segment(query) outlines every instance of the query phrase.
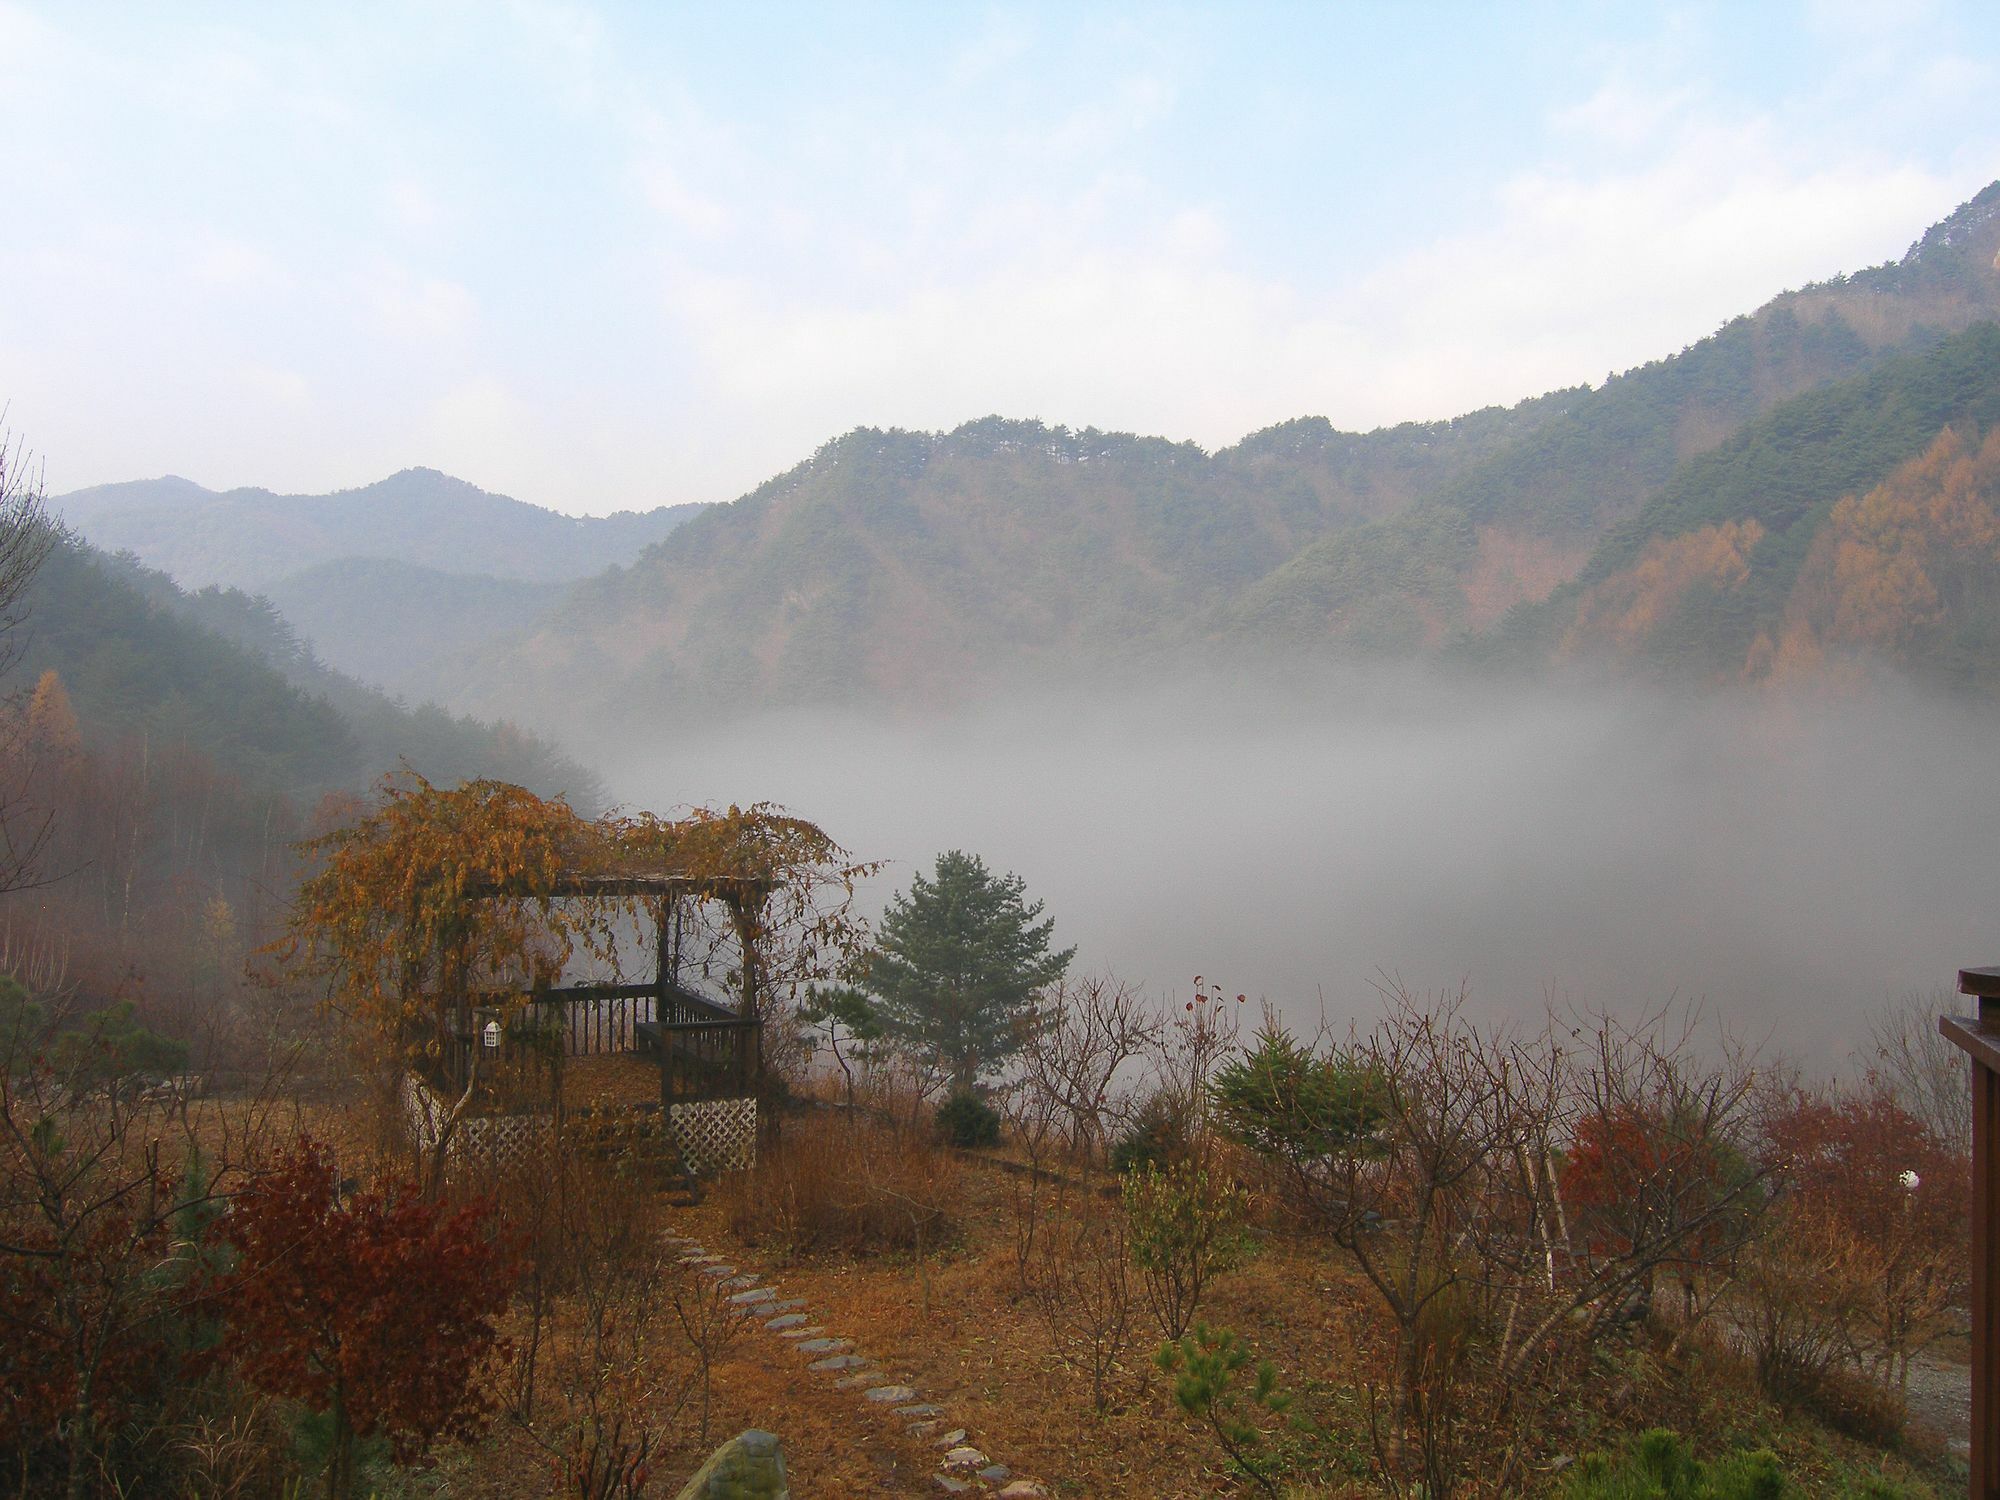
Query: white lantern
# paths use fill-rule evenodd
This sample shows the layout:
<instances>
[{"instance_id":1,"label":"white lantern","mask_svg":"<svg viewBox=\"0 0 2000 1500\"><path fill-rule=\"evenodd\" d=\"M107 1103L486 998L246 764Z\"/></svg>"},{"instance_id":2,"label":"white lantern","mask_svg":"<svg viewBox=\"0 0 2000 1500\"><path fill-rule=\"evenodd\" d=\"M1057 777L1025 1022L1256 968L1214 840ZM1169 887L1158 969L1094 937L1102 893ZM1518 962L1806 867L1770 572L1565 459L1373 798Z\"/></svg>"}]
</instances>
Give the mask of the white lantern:
<instances>
[{"instance_id":1,"label":"white lantern","mask_svg":"<svg viewBox=\"0 0 2000 1500\"><path fill-rule=\"evenodd\" d=\"M1918 1173L1910 1169L1905 1169L1899 1176L1898 1181L1906 1191L1915 1191L1920 1185L1921 1180Z\"/></svg>"},{"instance_id":2,"label":"white lantern","mask_svg":"<svg viewBox=\"0 0 2000 1500\"><path fill-rule=\"evenodd\" d=\"M498 1048L501 1041L501 1028L498 1020L493 1020L486 1023L482 1033L484 1045L490 1048Z\"/></svg>"}]
</instances>

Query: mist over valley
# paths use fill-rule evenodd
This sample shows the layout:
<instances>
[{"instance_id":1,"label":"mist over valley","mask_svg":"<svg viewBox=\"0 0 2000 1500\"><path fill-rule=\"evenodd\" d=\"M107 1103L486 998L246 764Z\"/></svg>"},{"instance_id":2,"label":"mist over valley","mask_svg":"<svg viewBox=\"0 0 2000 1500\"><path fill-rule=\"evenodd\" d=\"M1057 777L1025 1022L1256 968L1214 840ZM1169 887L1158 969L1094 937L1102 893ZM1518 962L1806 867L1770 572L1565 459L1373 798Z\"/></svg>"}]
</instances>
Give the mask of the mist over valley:
<instances>
[{"instance_id":1,"label":"mist over valley","mask_svg":"<svg viewBox=\"0 0 2000 1500\"><path fill-rule=\"evenodd\" d=\"M1442 674L1303 673L1287 687L1220 680L1013 698L962 713L874 719L828 712L767 715L714 733L693 725L589 746L614 798L645 807L771 800L809 813L861 858L892 862L865 890L871 910L942 850L962 847L1024 877L1078 962L1186 996L1197 973L1271 1003L1295 1026L1369 1021L1381 1008L1373 983L1389 975L1420 991L1467 988L1479 1014L1534 1021L1547 1001L1637 1015L1673 1000L1702 1002L1737 1035L1822 1069L1846 1068L1870 1012L1896 996L1949 989L1955 967L1990 948L1994 908L1988 857L2000 830L2000 800L1992 796L1994 714L1902 683L1859 696L1479 683Z\"/></svg>"}]
</instances>

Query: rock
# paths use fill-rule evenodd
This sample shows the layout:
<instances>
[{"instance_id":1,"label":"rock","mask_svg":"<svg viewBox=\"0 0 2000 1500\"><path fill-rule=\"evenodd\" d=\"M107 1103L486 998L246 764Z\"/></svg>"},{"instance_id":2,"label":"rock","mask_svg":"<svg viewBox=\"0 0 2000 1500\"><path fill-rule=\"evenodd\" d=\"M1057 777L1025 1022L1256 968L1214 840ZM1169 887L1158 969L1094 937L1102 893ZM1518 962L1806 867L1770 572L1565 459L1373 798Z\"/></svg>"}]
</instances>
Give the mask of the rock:
<instances>
[{"instance_id":1,"label":"rock","mask_svg":"<svg viewBox=\"0 0 2000 1500\"><path fill-rule=\"evenodd\" d=\"M800 1340L812 1338L824 1335L826 1331L822 1325L810 1325L781 1330L779 1336L788 1340Z\"/></svg>"},{"instance_id":2,"label":"rock","mask_svg":"<svg viewBox=\"0 0 2000 1500\"><path fill-rule=\"evenodd\" d=\"M793 1312L779 1315L770 1319L763 1324L764 1328L769 1331L782 1333L788 1330L802 1329L808 1320L804 1313Z\"/></svg>"},{"instance_id":3,"label":"rock","mask_svg":"<svg viewBox=\"0 0 2000 1500\"><path fill-rule=\"evenodd\" d=\"M953 1448L964 1444L967 1438L967 1431L961 1427L944 1434L937 1439L937 1446L945 1448Z\"/></svg>"},{"instance_id":4,"label":"rock","mask_svg":"<svg viewBox=\"0 0 2000 1500\"><path fill-rule=\"evenodd\" d=\"M779 1439L774 1434L751 1428L718 1448L679 1492L678 1500L790 1500Z\"/></svg>"},{"instance_id":5,"label":"rock","mask_svg":"<svg viewBox=\"0 0 2000 1500\"><path fill-rule=\"evenodd\" d=\"M800 1351L811 1354L821 1354L832 1353L852 1349L853 1340L831 1337L819 1337L802 1340L796 1346Z\"/></svg>"},{"instance_id":6,"label":"rock","mask_svg":"<svg viewBox=\"0 0 2000 1500\"><path fill-rule=\"evenodd\" d=\"M1030 1480L1018 1479L1008 1484L998 1492L998 1500L1038 1500L1047 1493L1042 1486Z\"/></svg>"},{"instance_id":7,"label":"rock","mask_svg":"<svg viewBox=\"0 0 2000 1500\"><path fill-rule=\"evenodd\" d=\"M938 1405L931 1403L917 1403L896 1408L896 1415L910 1417L934 1417L941 1414L942 1408Z\"/></svg>"},{"instance_id":8,"label":"rock","mask_svg":"<svg viewBox=\"0 0 2000 1500\"><path fill-rule=\"evenodd\" d=\"M871 1389L866 1392L866 1399L879 1404L896 1405L910 1402L916 1394L913 1388L900 1385L888 1385Z\"/></svg>"},{"instance_id":9,"label":"rock","mask_svg":"<svg viewBox=\"0 0 2000 1500\"><path fill-rule=\"evenodd\" d=\"M731 1287L743 1288L759 1286L761 1278L752 1274L745 1274L730 1278L725 1284Z\"/></svg>"},{"instance_id":10,"label":"rock","mask_svg":"<svg viewBox=\"0 0 2000 1500\"><path fill-rule=\"evenodd\" d=\"M973 1487L969 1482L944 1474L936 1474L934 1478L934 1484L942 1492L954 1494L970 1492Z\"/></svg>"},{"instance_id":11,"label":"rock","mask_svg":"<svg viewBox=\"0 0 2000 1500\"><path fill-rule=\"evenodd\" d=\"M855 1373L837 1380L835 1384L837 1389L846 1389L878 1383L884 1376L880 1369L869 1367L857 1369Z\"/></svg>"},{"instance_id":12,"label":"rock","mask_svg":"<svg viewBox=\"0 0 2000 1500\"><path fill-rule=\"evenodd\" d=\"M736 1293L729 1298L730 1304L745 1307L776 1300L776 1292L768 1288L757 1288Z\"/></svg>"},{"instance_id":13,"label":"rock","mask_svg":"<svg viewBox=\"0 0 2000 1500\"><path fill-rule=\"evenodd\" d=\"M714 1278L721 1279L731 1277L736 1274L736 1267L716 1262L710 1257L710 1263L703 1264L700 1268L700 1274Z\"/></svg>"},{"instance_id":14,"label":"rock","mask_svg":"<svg viewBox=\"0 0 2000 1500\"><path fill-rule=\"evenodd\" d=\"M981 1468L990 1462L986 1454L975 1448L968 1445L954 1448L945 1454L944 1462L948 1468L971 1470Z\"/></svg>"},{"instance_id":15,"label":"rock","mask_svg":"<svg viewBox=\"0 0 2000 1500\"><path fill-rule=\"evenodd\" d=\"M921 1420L908 1423L905 1430L912 1436L927 1436L934 1432L939 1424L934 1420Z\"/></svg>"},{"instance_id":16,"label":"rock","mask_svg":"<svg viewBox=\"0 0 2000 1500\"><path fill-rule=\"evenodd\" d=\"M997 1485L1007 1480L1012 1472L1005 1464L993 1463L977 1471L977 1477L988 1484Z\"/></svg>"},{"instance_id":17,"label":"rock","mask_svg":"<svg viewBox=\"0 0 2000 1500\"><path fill-rule=\"evenodd\" d=\"M780 1313L788 1313L793 1311L806 1309L807 1304L804 1298L792 1298L779 1301L769 1305L768 1311Z\"/></svg>"},{"instance_id":18,"label":"rock","mask_svg":"<svg viewBox=\"0 0 2000 1500\"><path fill-rule=\"evenodd\" d=\"M867 1362L859 1356L848 1354L836 1354L812 1362L809 1366L811 1370L825 1372L852 1370L864 1366Z\"/></svg>"}]
</instances>

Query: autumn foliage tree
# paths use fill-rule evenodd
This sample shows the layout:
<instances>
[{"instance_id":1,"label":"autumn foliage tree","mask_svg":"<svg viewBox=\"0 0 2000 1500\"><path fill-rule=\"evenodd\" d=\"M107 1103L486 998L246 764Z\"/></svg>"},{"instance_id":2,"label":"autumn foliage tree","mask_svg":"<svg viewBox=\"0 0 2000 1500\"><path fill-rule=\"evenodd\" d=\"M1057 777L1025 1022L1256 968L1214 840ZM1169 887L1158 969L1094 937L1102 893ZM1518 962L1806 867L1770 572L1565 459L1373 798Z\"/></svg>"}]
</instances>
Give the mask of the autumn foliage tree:
<instances>
[{"instance_id":1,"label":"autumn foliage tree","mask_svg":"<svg viewBox=\"0 0 2000 1500\"><path fill-rule=\"evenodd\" d=\"M456 1209L426 1200L410 1182L340 1196L333 1159L323 1146L303 1138L288 1159L242 1191L221 1231L237 1258L214 1291L227 1325L221 1352L248 1383L330 1413L334 1433L326 1493L337 1500L353 1491L355 1439L385 1433L400 1460L415 1457L439 1438L465 1438L479 1430L491 1404L475 1380L497 1341L496 1320L507 1304L514 1277L514 1248L497 1234L489 1205L478 1201Z\"/></svg>"},{"instance_id":2,"label":"autumn foliage tree","mask_svg":"<svg viewBox=\"0 0 2000 1500\"><path fill-rule=\"evenodd\" d=\"M1798 1094L1768 1127L1776 1167L1788 1188L1786 1222L1813 1223L1818 1234L1835 1242L1858 1284L1855 1311L1856 1341L1899 1392L1906 1391L1911 1357L1946 1330L1948 1309L1964 1294L1970 1257L1971 1190L1969 1160L1938 1140L1924 1124L1880 1090L1823 1097Z\"/></svg>"}]
</instances>

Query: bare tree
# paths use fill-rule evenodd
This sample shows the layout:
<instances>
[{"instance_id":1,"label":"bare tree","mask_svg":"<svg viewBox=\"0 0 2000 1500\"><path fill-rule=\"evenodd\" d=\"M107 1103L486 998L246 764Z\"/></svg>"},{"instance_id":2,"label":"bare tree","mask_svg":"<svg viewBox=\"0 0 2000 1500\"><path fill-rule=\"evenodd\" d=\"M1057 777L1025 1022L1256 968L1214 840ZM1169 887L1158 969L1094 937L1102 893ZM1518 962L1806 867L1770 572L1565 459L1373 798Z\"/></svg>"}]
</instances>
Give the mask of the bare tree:
<instances>
[{"instance_id":1,"label":"bare tree","mask_svg":"<svg viewBox=\"0 0 2000 1500\"><path fill-rule=\"evenodd\" d=\"M1111 976L1092 976L1077 981L1062 980L1040 997L1028 1023L1021 1055L1024 1088L1047 1099L1066 1119L1070 1152L1078 1162L1093 1160L1107 1145L1107 1118L1115 1117L1114 1086L1120 1073L1143 1056L1158 1054L1165 1035L1164 1019L1139 989Z\"/></svg>"},{"instance_id":2,"label":"bare tree","mask_svg":"<svg viewBox=\"0 0 2000 1500\"><path fill-rule=\"evenodd\" d=\"M1929 994L1909 993L1887 1004L1868 1018L1869 1039L1855 1056L1865 1073L1903 1109L1925 1125L1935 1139L1964 1156L1971 1155L1970 1060L1938 1031L1938 1015L1964 1012L1963 997L1942 989Z\"/></svg>"},{"instance_id":3,"label":"bare tree","mask_svg":"<svg viewBox=\"0 0 2000 1500\"><path fill-rule=\"evenodd\" d=\"M10 677L24 650L19 628L26 616L28 589L59 538L59 530L48 516L42 471L19 441L0 426L0 679ZM18 685L0 706L0 765L0 893L35 883L39 857L50 835L50 811L37 805L32 786L34 771Z\"/></svg>"},{"instance_id":4,"label":"bare tree","mask_svg":"<svg viewBox=\"0 0 2000 1500\"><path fill-rule=\"evenodd\" d=\"M1043 1232L1035 1288L1036 1304L1054 1352L1066 1362L1083 1365L1089 1376L1095 1410L1102 1414L1110 1405L1110 1384L1132 1342L1136 1309L1131 1254L1124 1213L1088 1197L1078 1200L1071 1212L1050 1221Z\"/></svg>"}]
</instances>

